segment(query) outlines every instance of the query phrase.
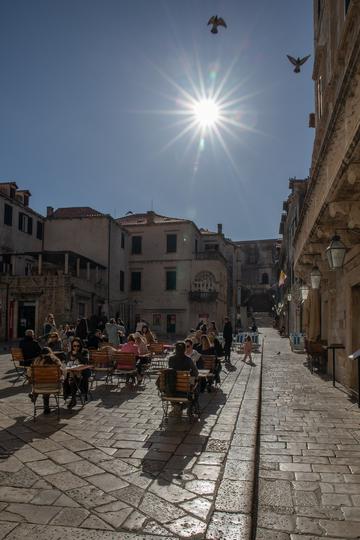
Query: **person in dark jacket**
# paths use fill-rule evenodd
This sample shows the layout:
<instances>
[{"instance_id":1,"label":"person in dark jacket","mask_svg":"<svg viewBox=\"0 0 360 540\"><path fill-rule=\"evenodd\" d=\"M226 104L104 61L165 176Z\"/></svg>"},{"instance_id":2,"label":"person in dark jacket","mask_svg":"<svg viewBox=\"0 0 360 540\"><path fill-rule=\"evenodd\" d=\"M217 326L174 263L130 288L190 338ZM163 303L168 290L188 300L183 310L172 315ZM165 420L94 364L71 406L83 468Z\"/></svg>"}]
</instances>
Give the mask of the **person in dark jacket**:
<instances>
[{"instance_id":1,"label":"person in dark jacket","mask_svg":"<svg viewBox=\"0 0 360 540\"><path fill-rule=\"evenodd\" d=\"M231 347L233 338L233 331L231 323L228 317L225 317L224 323L223 334L224 344L225 362L226 362L230 364Z\"/></svg>"},{"instance_id":2,"label":"person in dark jacket","mask_svg":"<svg viewBox=\"0 0 360 540\"><path fill-rule=\"evenodd\" d=\"M88 349L98 350L103 340L102 339L102 334L100 329L96 329L96 331L90 333L88 338L87 345Z\"/></svg>"},{"instance_id":3,"label":"person in dark jacket","mask_svg":"<svg viewBox=\"0 0 360 540\"><path fill-rule=\"evenodd\" d=\"M186 348L185 342L180 341L175 344L175 354L169 358L169 367L177 371L190 371L191 376L197 377L198 373L198 369L191 358L185 354Z\"/></svg>"},{"instance_id":4,"label":"person in dark jacket","mask_svg":"<svg viewBox=\"0 0 360 540\"><path fill-rule=\"evenodd\" d=\"M88 330L87 319L85 318L81 318L76 327L76 329L75 336L79 338L83 341L85 341L87 339L88 335Z\"/></svg>"},{"instance_id":5,"label":"person in dark jacket","mask_svg":"<svg viewBox=\"0 0 360 540\"><path fill-rule=\"evenodd\" d=\"M25 337L20 341L19 346L22 351L24 361L20 364L27 367L31 365L34 359L38 357L41 353L41 348L37 340L34 339L34 330L28 329L25 333Z\"/></svg>"},{"instance_id":6,"label":"person in dark jacket","mask_svg":"<svg viewBox=\"0 0 360 540\"><path fill-rule=\"evenodd\" d=\"M169 367L177 371L189 371L191 376L196 377L198 376L198 369L193 361L190 357L185 354L186 349L186 345L184 341L178 341L175 345L175 354L169 358ZM170 413L171 416L181 416L184 404L180 404L174 403L172 406L172 410ZM176 393L176 395L184 395L181 391L180 393Z\"/></svg>"}]
</instances>

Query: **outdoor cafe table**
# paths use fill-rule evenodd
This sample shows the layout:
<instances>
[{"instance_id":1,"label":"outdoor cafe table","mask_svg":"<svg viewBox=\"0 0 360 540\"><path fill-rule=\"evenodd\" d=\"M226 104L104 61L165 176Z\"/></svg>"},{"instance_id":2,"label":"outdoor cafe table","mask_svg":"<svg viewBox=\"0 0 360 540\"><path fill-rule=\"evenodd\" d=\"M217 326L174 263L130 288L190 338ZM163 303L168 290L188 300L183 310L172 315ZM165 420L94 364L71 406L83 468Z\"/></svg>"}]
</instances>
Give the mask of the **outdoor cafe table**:
<instances>
[{"instance_id":1,"label":"outdoor cafe table","mask_svg":"<svg viewBox=\"0 0 360 540\"><path fill-rule=\"evenodd\" d=\"M86 370L89 369L91 370L93 366L91 365L77 364L79 365L72 365L66 366L66 372L69 373L73 373L76 375L80 375L81 377L81 373ZM82 404L83 405L84 405L84 401L82 397L81 392L79 385L79 381L80 383L79 377L74 377L74 381L76 386L77 392L78 395ZM93 398L89 390L89 392L91 399Z\"/></svg>"},{"instance_id":2,"label":"outdoor cafe table","mask_svg":"<svg viewBox=\"0 0 360 540\"><path fill-rule=\"evenodd\" d=\"M198 372L198 378L207 378L209 376L210 372L210 370L203 369L199 369Z\"/></svg>"}]
</instances>

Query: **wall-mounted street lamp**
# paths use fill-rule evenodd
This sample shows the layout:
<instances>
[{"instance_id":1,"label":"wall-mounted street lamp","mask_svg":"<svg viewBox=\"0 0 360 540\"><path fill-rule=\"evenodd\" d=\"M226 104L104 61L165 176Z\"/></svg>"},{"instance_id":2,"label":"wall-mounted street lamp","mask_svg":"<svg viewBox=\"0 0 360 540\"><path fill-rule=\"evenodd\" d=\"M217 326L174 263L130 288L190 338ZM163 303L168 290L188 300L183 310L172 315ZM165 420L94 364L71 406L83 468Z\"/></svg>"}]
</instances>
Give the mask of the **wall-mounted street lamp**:
<instances>
[{"instance_id":1,"label":"wall-mounted street lamp","mask_svg":"<svg viewBox=\"0 0 360 540\"><path fill-rule=\"evenodd\" d=\"M337 234L332 237L330 244L326 250L326 255L330 269L330 270L334 270L342 268L344 261L347 249Z\"/></svg>"},{"instance_id":2,"label":"wall-mounted street lamp","mask_svg":"<svg viewBox=\"0 0 360 540\"><path fill-rule=\"evenodd\" d=\"M287 295L287 299L289 303L291 302L292 298L292 297L291 293L288 293Z\"/></svg>"},{"instance_id":3,"label":"wall-mounted street lamp","mask_svg":"<svg viewBox=\"0 0 360 540\"><path fill-rule=\"evenodd\" d=\"M309 287L305 284L304 284L300 286L301 297L303 301L307 300L309 293Z\"/></svg>"},{"instance_id":4,"label":"wall-mounted street lamp","mask_svg":"<svg viewBox=\"0 0 360 540\"><path fill-rule=\"evenodd\" d=\"M320 285L321 277L321 273L318 267L319 266L314 266L310 274L311 285L312 289L319 289Z\"/></svg>"}]
</instances>

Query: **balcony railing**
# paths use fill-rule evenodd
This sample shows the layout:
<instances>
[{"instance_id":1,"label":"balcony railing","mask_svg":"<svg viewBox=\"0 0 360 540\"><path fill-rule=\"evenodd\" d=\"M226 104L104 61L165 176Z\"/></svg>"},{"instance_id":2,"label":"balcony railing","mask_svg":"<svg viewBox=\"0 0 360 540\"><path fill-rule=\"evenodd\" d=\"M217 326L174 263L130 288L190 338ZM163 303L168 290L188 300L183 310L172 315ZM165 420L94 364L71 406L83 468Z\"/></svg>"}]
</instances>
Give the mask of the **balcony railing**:
<instances>
[{"instance_id":1,"label":"balcony railing","mask_svg":"<svg viewBox=\"0 0 360 540\"><path fill-rule=\"evenodd\" d=\"M224 256L220 252L216 251L212 251L208 251L195 253L195 258L199 260L218 260L223 262L227 262Z\"/></svg>"},{"instance_id":2,"label":"balcony railing","mask_svg":"<svg viewBox=\"0 0 360 540\"><path fill-rule=\"evenodd\" d=\"M212 302L216 300L218 296L218 292L214 291L205 292L201 291L190 291L189 294L189 299L190 301L199 302Z\"/></svg>"}]
</instances>

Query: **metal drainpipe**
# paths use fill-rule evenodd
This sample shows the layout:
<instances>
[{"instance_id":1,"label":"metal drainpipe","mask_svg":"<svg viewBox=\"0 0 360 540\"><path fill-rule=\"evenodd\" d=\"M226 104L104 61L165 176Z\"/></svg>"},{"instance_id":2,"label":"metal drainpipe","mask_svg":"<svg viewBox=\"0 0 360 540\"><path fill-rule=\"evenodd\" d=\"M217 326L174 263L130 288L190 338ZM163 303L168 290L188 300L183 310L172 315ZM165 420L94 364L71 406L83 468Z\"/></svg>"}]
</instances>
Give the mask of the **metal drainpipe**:
<instances>
[{"instance_id":1,"label":"metal drainpipe","mask_svg":"<svg viewBox=\"0 0 360 540\"><path fill-rule=\"evenodd\" d=\"M109 215L108 218L108 259L107 264L108 262L107 281L108 281L107 286L107 295L108 313L108 317L110 317L110 269L111 255L110 251L111 241L111 219Z\"/></svg>"}]
</instances>

